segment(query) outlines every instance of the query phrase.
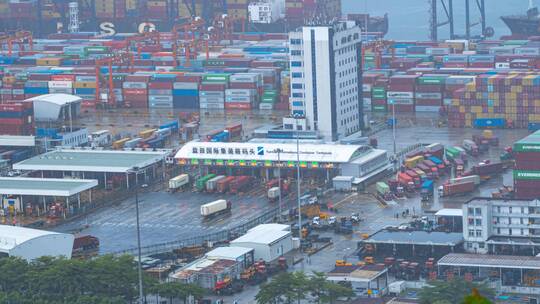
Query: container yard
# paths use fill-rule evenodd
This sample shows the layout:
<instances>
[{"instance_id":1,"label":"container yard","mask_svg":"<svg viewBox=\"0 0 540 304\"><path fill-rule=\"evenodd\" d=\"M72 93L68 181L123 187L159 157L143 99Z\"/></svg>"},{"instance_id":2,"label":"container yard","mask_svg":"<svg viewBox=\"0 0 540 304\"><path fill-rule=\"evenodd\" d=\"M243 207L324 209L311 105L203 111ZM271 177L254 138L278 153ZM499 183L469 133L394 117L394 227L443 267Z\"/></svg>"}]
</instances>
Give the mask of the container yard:
<instances>
[{"instance_id":1,"label":"container yard","mask_svg":"<svg viewBox=\"0 0 540 304\"><path fill-rule=\"evenodd\" d=\"M484 0L472 4L454 3L465 14L465 29L453 16L453 8L441 1L449 21L441 20L439 1L421 4L430 15L430 40L394 40L391 27L403 21L373 8L366 2L364 10L349 11L341 0L46 1L0 1L0 238L10 246L22 240L1 227L16 226L40 229L46 234L73 237L72 258L111 263L127 263L122 275L134 290L110 292L128 302L173 303L159 287L176 287L202 294L193 298L194 303L258 303L264 292L275 294L287 277L298 271L325 288L340 286L349 295L337 297L344 303L428 303L422 291L437 280L443 290L457 279L461 285L486 284L478 291L492 303L538 303L539 286L540 164L540 36L523 34L512 21L523 17L502 17L515 34L501 37L488 23ZM321 302L317 292L305 291L300 301ZM62 294L60 300L78 302L80 295ZM530 24L539 13L531 6L528 18ZM451 34L439 36L437 29L448 26ZM18 256L11 248L2 254Z\"/></svg>"}]
</instances>

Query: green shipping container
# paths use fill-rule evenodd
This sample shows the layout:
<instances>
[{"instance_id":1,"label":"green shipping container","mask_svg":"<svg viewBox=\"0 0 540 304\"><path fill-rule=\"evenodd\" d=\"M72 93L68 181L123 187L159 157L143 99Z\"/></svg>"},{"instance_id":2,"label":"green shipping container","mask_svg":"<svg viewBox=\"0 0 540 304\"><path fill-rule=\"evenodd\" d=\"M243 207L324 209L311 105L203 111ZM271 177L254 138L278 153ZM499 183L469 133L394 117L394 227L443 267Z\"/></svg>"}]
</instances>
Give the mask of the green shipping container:
<instances>
[{"instance_id":1,"label":"green shipping container","mask_svg":"<svg viewBox=\"0 0 540 304\"><path fill-rule=\"evenodd\" d=\"M372 111L377 112L385 112L387 111L386 106L382 105L372 105Z\"/></svg>"},{"instance_id":2,"label":"green shipping container","mask_svg":"<svg viewBox=\"0 0 540 304\"><path fill-rule=\"evenodd\" d=\"M421 77L418 79L418 83L422 85L440 85L444 84L445 80L445 77L427 76L429 77Z\"/></svg>"},{"instance_id":3,"label":"green shipping container","mask_svg":"<svg viewBox=\"0 0 540 304\"><path fill-rule=\"evenodd\" d=\"M540 171L530 171L518 170L514 170L513 173L514 180L540 180Z\"/></svg>"},{"instance_id":4,"label":"green shipping container","mask_svg":"<svg viewBox=\"0 0 540 304\"><path fill-rule=\"evenodd\" d=\"M84 48L84 52L87 54L98 53L107 53L109 52L109 48L105 46L89 46Z\"/></svg>"},{"instance_id":5,"label":"green shipping container","mask_svg":"<svg viewBox=\"0 0 540 304\"><path fill-rule=\"evenodd\" d=\"M540 131L537 131L520 140L514 143L513 148L514 152L540 152Z\"/></svg>"},{"instance_id":6,"label":"green shipping container","mask_svg":"<svg viewBox=\"0 0 540 304\"><path fill-rule=\"evenodd\" d=\"M217 176L214 174L210 174L208 175L207 175L198 179L196 182L196 188L198 191L202 191L205 190L206 182L211 179Z\"/></svg>"},{"instance_id":7,"label":"green shipping container","mask_svg":"<svg viewBox=\"0 0 540 304\"><path fill-rule=\"evenodd\" d=\"M203 81L208 82L228 82L229 80L229 74L207 74L203 76Z\"/></svg>"},{"instance_id":8,"label":"green shipping container","mask_svg":"<svg viewBox=\"0 0 540 304\"><path fill-rule=\"evenodd\" d=\"M384 182L377 182L376 185L376 189L379 194L383 195L390 191L390 189L388 185Z\"/></svg>"},{"instance_id":9,"label":"green shipping container","mask_svg":"<svg viewBox=\"0 0 540 304\"><path fill-rule=\"evenodd\" d=\"M445 154L447 158L451 158L452 159L457 158L459 157L461 152L458 150L452 147L447 147L449 148L445 148Z\"/></svg>"}]
</instances>

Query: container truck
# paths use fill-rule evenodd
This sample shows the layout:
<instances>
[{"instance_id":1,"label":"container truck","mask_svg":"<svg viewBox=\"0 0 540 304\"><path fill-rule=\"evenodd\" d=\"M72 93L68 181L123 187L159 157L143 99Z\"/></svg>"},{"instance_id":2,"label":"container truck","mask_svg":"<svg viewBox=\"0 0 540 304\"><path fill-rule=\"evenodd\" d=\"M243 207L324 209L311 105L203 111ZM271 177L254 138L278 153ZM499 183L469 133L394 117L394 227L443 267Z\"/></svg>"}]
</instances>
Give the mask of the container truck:
<instances>
[{"instance_id":1,"label":"container truck","mask_svg":"<svg viewBox=\"0 0 540 304\"><path fill-rule=\"evenodd\" d=\"M209 218L225 213L230 212L232 206L231 202L223 199L222 199L202 205L200 208L201 215L205 218Z\"/></svg>"},{"instance_id":2,"label":"container truck","mask_svg":"<svg viewBox=\"0 0 540 304\"><path fill-rule=\"evenodd\" d=\"M217 189L217 185L219 181L226 178L226 176L220 175L221 176L217 176L207 181L205 186L207 192L215 192Z\"/></svg>"},{"instance_id":3,"label":"container truck","mask_svg":"<svg viewBox=\"0 0 540 304\"><path fill-rule=\"evenodd\" d=\"M405 166L410 169L414 168L418 163L424 160L424 157L422 156L416 156L409 158L405 160Z\"/></svg>"},{"instance_id":4,"label":"container truck","mask_svg":"<svg viewBox=\"0 0 540 304\"><path fill-rule=\"evenodd\" d=\"M229 176L224 179L219 180L217 184L217 188L216 191L220 193L224 193L228 191L230 183L236 179L236 177L234 176Z\"/></svg>"},{"instance_id":5,"label":"container truck","mask_svg":"<svg viewBox=\"0 0 540 304\"><path fill-rule=\"evenodd\" d=\"M443 158L444 154L444 147L442 144L438 143L434 143L425 147L425 151L433 156L435 156L441 159Z\"/></svg>"},{"instance_id":6,"label":"container truck","mask_svg":"<svg viewBox=\"0 0 540 304\"><path fill-rule=\"evenodd\" d=\"M467 183L462 183L450 184L448 183L443 185L439 187L438 192L439 192L439 196L442 197L450 196L458 194L463 194L471 192L475 189L475 185L474 182L465 182Z\"/></svg>"},{"instance_id":7,"label":"container truck","mask_svg":"<svg viewBox=\"0 0 540 304\"><path fill-rule=\"evenodd\" d=\"M410 176L413 180L415 187L419 188L421 185L421 177L415 172L417 171L411 170L407 170L405 173Z\"/></svg>"},{"instance_id":8,"label":"container truck","mask_svg":"<svg viewBox=\"0 0 540 304\"><path fill-rule=\"evenodd\" d=\"M428 200L433 196L434 186L434 182L431 180L427 180L422 183L421 192L421 197L423 201L427 201Z\"/></svg>"},{"instance_id":9,"label":"container truck","mask_svg":"<svg viewBox=\"0 0 540 304\"><path fill-rule=\"evenodd\" d=\"M448 183L452 184L456 184L463 183L472 182L476 185L479 185L481 181L480 176L478 175L472 175L468 176L455 178L450 179Z\"/></svg>"},{"instance_id":10,"label":"container truck","mask_svg":"<svg viewBox=\"0 0 540 304\"><path fill-rule=\"evenodd\" d=\"M169 180L169 190L171 191L175 191L188 184L189 182L189 175L187 174L181 174Z\"/></svg>"},{"instance_id":11,"label":"container truck","mask_svg":"<svg viewBox=\"0 0 540 304\"><path fill-rule=\"evenodd\" d=\"M392 196L389 185L384 182L377 182L376 185L377 194L380 196L386 201L392 200Z\"/></svg>"},{"instance_id":12,"label":"container truck","mask_svg":"<svg viewBox=\"0 0 540 304\"><path fill-rule=\"evenodd\" d=\"M273 202L278 200L280 195L280 188L278 187L273 187L267 190L267 196L270 202Z\"/></svg>"},{"instance_id":13,"label":"container truck","mask_svg":"<svg viewBox=\"0 0 540 304\"><path fill-rule=\"evenodd\" d=\"M197 191L204 191L206 186L206 182L211 179L217 176L214 174L209 174L207 175L202 177L198 179L197 180L195 183L195 187Z\"/></svg>"},{"instance_id":14,"label":"container truck","mask_svg":"<svg viewBox=\"0 0 540 304\"><path fill-rule=\"evenodd\" d=\"M500 173L504 170L503 163L499 162L497 163L481 164L473 166L472 171L475 174L482 176L487 176Z\"/></svg>"},{"instance_id":15,"label":"container truck","mask_svg":"<svg viewBox=\"0 0 540 304\"><path fill-rule=\"evenodd\" d=\"M467 139L465 139L462 145L466 152L472 155L473 156L478 156L479 152L479 149L477 145L474 141Z\"/></svg>"},{"instance_id":16,"label":"container truck","mask_svg":"<svg viewBox=\"0 0 540 304\"><path fill-rule=\"evenodd\" d=\"M233 138L240 137L242 133L243 127L241 123L232 125L226 127L225 130L229 132L230 138Z\"/></svg>"},{"instance_id":17,"label":"container truck","mask_svg":"<svg viewBox=\"0 0 540 304\"><path fill-rule=\"evenodd\" d=\"M436 164L438 169L440 170L444 170L446 167L444 163L441 158L434 156L430 156L432 157L427 158L431 161Z\"/></svg>"},{"instance_id":18,"label":"container truck","mask_svg":"<svg viewBox=\"0 0 540 304\"><path fill-rule=\"evenodd\" d=\"M238 193L247 190L251 184L252 180L253 179L249 176L239 176L236 178L230 184L230 192L233 193Z\"/></svg>"}]
</instances>

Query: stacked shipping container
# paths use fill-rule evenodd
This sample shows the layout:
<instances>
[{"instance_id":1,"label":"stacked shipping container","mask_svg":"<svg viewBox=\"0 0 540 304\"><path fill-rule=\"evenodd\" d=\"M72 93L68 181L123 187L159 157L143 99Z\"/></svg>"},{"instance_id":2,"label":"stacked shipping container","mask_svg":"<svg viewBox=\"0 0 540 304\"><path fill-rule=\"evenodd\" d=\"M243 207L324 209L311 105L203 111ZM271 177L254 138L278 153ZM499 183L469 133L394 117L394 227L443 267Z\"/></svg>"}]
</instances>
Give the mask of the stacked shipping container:
<instances>
[{"instance_id":1,"label":"stacked shipping container","mask_svg":"<svg viewBox=\"0 0 540 304\"><path fill-rule=\"evenodd\" d=\"M514 179L514 189L516 198L523 199L536 199L540 197L540 131L538 131L514 143L513 152L515 155L515 166L513 175Z\"/></svg>"},{"instance_id":2,"label":"stacked shipping container","mask_svg":"<svg viewBox=\"0 0 540 304\"><path fill-rule=\"evenodd\" d=\"M21 136L29 135L33 135L34 131L34 125L33 106L31 102L26 102L22 103L8 103L0 104L0 135L23 135Z\"/></svg>"}]
</instances>

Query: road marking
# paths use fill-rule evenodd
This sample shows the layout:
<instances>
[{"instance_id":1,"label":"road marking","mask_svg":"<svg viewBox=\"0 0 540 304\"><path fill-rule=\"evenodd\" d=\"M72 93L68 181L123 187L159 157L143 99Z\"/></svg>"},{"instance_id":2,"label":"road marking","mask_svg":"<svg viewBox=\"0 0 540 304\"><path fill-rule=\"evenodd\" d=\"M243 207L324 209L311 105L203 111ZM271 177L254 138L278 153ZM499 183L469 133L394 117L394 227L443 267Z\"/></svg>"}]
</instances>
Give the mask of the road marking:
<instances>
[{"instance_id":1,"label":"road marking","mask_svg":"<svg viewBox=\"0 0 540 304\"><path fill-rule=\"evenodd\" d=\"M351 198L355 196L357 196L357 194L351 194L340 201L334 204L334 207L338 207L338 206Z\"/></svg>"}]
</instances>

